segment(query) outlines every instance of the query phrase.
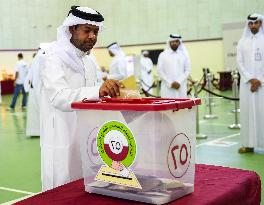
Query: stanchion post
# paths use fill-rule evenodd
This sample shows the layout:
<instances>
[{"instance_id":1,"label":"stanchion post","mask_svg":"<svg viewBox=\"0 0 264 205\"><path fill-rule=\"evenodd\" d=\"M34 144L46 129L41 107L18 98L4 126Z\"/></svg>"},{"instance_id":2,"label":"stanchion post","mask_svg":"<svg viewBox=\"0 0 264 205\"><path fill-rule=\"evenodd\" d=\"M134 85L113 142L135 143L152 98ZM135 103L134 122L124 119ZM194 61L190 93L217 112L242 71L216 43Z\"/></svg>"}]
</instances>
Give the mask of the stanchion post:
<instances>
[{"instance_id":1,"label":"stanchion post","mask_svg":"<svg viewBox=\"0 0 264 205\"><path fill-rule=\"evenodd\" d=\"M237 81L236 86L234 82L234 77L233 76L238 74L236 70L233 70L231 74L232 74L233 81L232 87L233 95L234 96L238 96L238 91L239 90L235 88L238 88L238 76L237 77ZM233 109L232 112L234 113L238 112L236 113L240 113L240 110L238 105L237 108ZM237 93L235 93L236 91Z\"/></svg>"},{"instance_id":2,"label":"stanchion post","mask_svg":"<svg viewBox=\"0 0 264 205\"><path fill-rule=\"evenodd\" d=\"M196 106L196 139L207 139L207 135L203 134L200 133L199 117L199 106ZM198 98L198 88L199 84L198 81L195 81L193 85L194 87L194 97L197 98Z\"/></svg>"},{"instance_id":3,"label":"stanchion post","mask_svg":"<svg viewBox=\"0 0 264 205\"><path fill-rule=\"evenodd\" d=\"M217 116L213 114L212 113L212 98L210 93L208 93L208 111L209 113L204 116L204 119L213 119L217 118ZM206 78L207 88L210 92L212 89L212 75L211 73L207 73Z\"/></svg>"},{"instance_id":4,"label":"stanchion post","mask_svg":"<svg viewBox=\"0 0 264 205\"><path fill-rule=\"evenodd\" d=\"M238 75L237 71L235 71L232 73L233 81L233 88L234 98L238 98ZM235 117L235 123L230 125L229 126L230 129L240 129L241 126L240 125L238 121L238 111L237 113L238 107L238 103L240 102L236 101L235 102L235 109L233 109L237 111L235 113L234 111Z\"/></svg>"}]
</instances>

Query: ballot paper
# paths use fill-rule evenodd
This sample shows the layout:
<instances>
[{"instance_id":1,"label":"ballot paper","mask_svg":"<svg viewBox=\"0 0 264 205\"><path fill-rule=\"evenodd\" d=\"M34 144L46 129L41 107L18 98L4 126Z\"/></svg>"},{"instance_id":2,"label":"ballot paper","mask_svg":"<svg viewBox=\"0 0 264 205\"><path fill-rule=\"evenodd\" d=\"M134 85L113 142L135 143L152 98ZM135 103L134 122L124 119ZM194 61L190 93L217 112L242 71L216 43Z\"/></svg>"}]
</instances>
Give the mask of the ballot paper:
<instances>
[{"instance_id":1,"label":"ballot paper","mask_svg":"<svg viewBox=\"0 0 264 205\"><path fill-rule=\"evenodd\" d=\"M120 96L117 97L119 98L127 99L130 98L137 98L135 99L141 98L141 95L138 87L136 82L135 75L134 77L133 75L129 77L121 81L119 81L123 84L124 88L121 88L120 91Z\"/></svg>"},{"instance_id":2,"label":"ballot paper","mask_svg":"<svg viewBox=\"0 0 264 205\"><path fill-rule=\"evenodd\" d=\"M120 96L117 98L124 99L140 99L141 97L141 95L134 75L133 75L129 77L121 81L120 81L124 87L120 89ZM121 111L122 114L127 124L128 124L144 114L146 113L144 112L137 112L125 111Z\"/></svg>"}]
</instances>

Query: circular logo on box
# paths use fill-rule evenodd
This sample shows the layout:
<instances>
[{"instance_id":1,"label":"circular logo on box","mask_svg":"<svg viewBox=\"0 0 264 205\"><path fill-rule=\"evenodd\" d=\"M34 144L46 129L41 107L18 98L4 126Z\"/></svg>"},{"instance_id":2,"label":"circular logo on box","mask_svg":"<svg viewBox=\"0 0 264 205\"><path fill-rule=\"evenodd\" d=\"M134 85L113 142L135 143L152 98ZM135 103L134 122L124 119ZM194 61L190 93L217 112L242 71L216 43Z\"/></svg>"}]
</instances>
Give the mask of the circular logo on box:
<instances>
[{"instance_id":1,"label":"circular logo on box","mask_svg":"<svg viewBox=\"0 0 264 205\"><path fill-rule=\"evenodd\" d=\"M91 163L95 164L93 165L98 165L102 164L102 162L99 156L97 149L96 141L97 137L97 132L98 134L99 127L95 127L89 134L86 142L87 145L86 146L87 152L86 150L89 159Z\"/></svg>"},{"instance_id":2,"label":"circular logo on box","mask_svg":"<svg viewBox=\"0 0 264 205\"><path fill-rule=\"evenodd\" d=\"M189 139L185 134L181 133L174 137L170 144L167 157L167 162L169 170L172 176L176 178L181 178L187 171L189 167L191 159L191 144Z\"/></svg>"},{"instance_id":3,"label":"circular logo on box","mask_svg":"<svg viewBox=\"0 0 264 205\"><path fill-rule=\"evenodd\" d=\"M130 167L133 162L136 156L136 143L132 133L128 127L124 124L122 122L116 121L109 121L102 125L98 133L97 138L97 149L100 155L100 156L104 162L106 164L110 167L112 166L112 162L115 161L121 162L125 167Z\"/></svg>"}]
</instances>

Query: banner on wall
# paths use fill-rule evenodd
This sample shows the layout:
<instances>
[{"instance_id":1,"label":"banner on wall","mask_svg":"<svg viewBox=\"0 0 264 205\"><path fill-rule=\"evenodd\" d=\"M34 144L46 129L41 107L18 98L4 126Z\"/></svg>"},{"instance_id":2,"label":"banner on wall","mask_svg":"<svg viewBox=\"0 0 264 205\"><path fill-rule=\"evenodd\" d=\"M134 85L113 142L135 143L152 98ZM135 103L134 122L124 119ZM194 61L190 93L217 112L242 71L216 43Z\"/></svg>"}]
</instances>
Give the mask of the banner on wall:
<instances>
[{"instance_id":1,"label":"banner on wall","mask_svg":"<svg viewBox=\"0 0 264 205\"><path fill-rule=\"evenodd\" d=\"M232 22L234 23L229 23L223 24L222 29L223 27L223 35L224 55L224 62L225 70L227 71L231 71L236 69L237 68L236 57L236 50L238 42L242 35L245 24L245 22Z\"/></svg>"}]
</instances>

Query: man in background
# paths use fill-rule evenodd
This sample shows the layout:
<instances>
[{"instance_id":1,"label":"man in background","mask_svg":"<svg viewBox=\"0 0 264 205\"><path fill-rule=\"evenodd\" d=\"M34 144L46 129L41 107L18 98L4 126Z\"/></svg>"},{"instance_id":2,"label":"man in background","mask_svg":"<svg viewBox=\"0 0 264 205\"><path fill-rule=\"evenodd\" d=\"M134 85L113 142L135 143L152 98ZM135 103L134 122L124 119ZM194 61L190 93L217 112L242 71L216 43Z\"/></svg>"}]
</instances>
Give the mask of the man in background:
<instances>
[{"instance_id":1,"label":"man in background","mask_svg":"<svg viewBox=\"0 0 264 205\"><path fill-rule=\"evenodd\" d=\"M237 151L240 153L254 152L257 148L263 151L264 147L264 109L263 111L264 93L263 83L264 81L264 39L263 16L259 14L252 14L248 16L246 25L242 36L238 43L237 50L237 59L238 69L241 76L240 89L240 111L241 130L240 134L242 147Z\"/></svg>"},{"instance_id":2,"label":"man in background","mask_svg":"<svg viewBox=\"0 0 264 205\"><path fill-rule=\"evenodd\" d=\"M19 93L22 91L23 98L22 99L22 109L25 109L26 107L27 99L27 95L24 88L24 84L28 71L28 64L23 59L23 54L21 53L19 53L17 57L18 57L18 61L15 66L14 71L15 69L15 87L13 96L11 104L8 110L14 110Z\"/></svg>"},{"instance_id":3,"label":"man in background","mask_svg":"<svg viewBox=\"0 0 264 205\"><path fill-rule=\"evenodd\" d=\"M152 89L151 88L153 84L152 71L153 67L153 63L149 56L149 52L147 51L143 51L141 55L140 62L140 67L141 81L142 89L143 89L149 93L153 94L152 93Z\"/></svg>"},{"instance_id":4,"label":"man in background","mask_svg":"<svg viewBox=\"0 0 264 205\"><path fill-rule=\"evenodd\" d=\"M158 69L158 73L162 81L161 86L161 98L187 98L187 79L191 69L190 65L190 61L188 53L182 41L182 36L175 34L171 34L167 41L167 48L159 55L157 69Z\"/></svg>"},{"instance_id":5,"label":"man in background","mask_svg":"<svg viewBox=\"0 0 264 205\"><path fill-rule=\"evenodd\" d=\"M110 65L109 70L109 75L106 77L109 79L122 80L128 77L127 68L127 61L125 57L125 55L120 46L115 42L106 47L108 48L109 55L114 58L113 59Z\"/></svg>"},{"instance_id":6,"label":"man in background","mask_svg":"<svg viewBox=\"0 0 264 205\"><path fill-rule=\"evenodd\" d=\"M36 136L40 136L40 83L40 70L42 69L43 65L42 58L45 54L45 50L49 47L49 43L41 43L39 47L38 53L34 53L32 62L29 68L29 71L25 81L24 86L25 90L29 93L28 95L27 112L26 131L26 135L27 137Z\"/></svg>"}]
</instances>

